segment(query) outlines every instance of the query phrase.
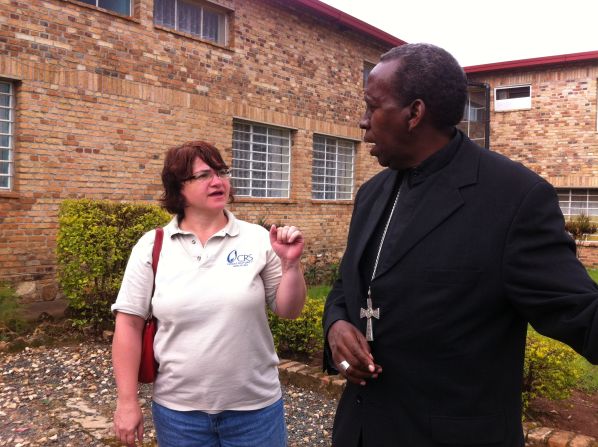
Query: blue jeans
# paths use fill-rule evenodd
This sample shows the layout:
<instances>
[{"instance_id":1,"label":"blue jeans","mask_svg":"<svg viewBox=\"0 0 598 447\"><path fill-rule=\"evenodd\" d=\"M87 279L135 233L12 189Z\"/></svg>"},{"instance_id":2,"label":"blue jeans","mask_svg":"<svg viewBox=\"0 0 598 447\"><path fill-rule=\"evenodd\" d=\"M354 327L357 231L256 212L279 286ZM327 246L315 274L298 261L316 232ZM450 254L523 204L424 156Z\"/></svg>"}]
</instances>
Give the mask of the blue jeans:
<instances>
[{"instance_id":1,"label":"blue jeans","mask_svg":"<svg viewBox=\"0 0 598 447\"><path fill-rule=\"evenodd\" d=\"M174 411L152 401L152 413L159 447L287 447L287 435L285 422L283 401L281 399L273 404L262 409L246 411L226 411L216 414L210 414L200 411Z\"/></svg>"}]
</instances>

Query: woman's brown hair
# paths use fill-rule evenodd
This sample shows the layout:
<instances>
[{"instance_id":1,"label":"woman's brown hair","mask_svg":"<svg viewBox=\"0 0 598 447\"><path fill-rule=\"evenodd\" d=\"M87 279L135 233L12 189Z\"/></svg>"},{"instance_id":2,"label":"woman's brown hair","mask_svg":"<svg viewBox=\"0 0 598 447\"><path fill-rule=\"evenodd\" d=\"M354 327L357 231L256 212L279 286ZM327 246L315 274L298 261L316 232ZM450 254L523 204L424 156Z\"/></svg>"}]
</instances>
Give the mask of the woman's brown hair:
<instances>
[{"instance_id":1,"label":"woman's brown hair","mask_svg":"<svg viewBox=\"0 0 598 447\"><path fill-rule=\"evenodd\" d=\"M217 148L211 144L203 141L191 141L178 146L170 148L166 153L163 170L161 175L164 191L160 201L162 206L169 212L176 215L181 219L184 217L186 204L185 200L181 193L183 183L191 177L195 159L199 158L216 171L228 168ZM231 192L230 201L234 200Z\"/></svg>"}]
</instances>

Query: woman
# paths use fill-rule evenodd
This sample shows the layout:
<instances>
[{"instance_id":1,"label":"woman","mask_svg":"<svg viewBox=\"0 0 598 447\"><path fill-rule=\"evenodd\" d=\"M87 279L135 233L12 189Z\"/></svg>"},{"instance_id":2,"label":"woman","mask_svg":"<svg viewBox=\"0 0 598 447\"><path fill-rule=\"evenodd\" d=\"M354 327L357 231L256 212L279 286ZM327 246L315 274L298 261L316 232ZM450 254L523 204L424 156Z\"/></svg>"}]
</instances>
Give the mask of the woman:
<instances>
[{"instance_id":1,"label":"woman","mask_svg":"<svg viewBox=\"0 0 598 447\"><path fill-rule=\"evenodd\" d=\"M155 292L151 298L153 277L151 259L155 231L147 232L133 248L118 297L111 309L117 314L113 347L113 363L118 395L114 421L115 436L123 443L132 447L143 434L143 420L137 397L137 378L140 355L142 326L151 306L158 323L154 349L159 371L153 390L152 413L160 447L215 446L277 447L286 445L286 430L277 368L278 360L267 321L266 304L281 318L297 318L304 304L306 289L300 265L304 242L301 232L295 226L271 227L269 233L260 226L237 220L225 207L229 200L231 190L228 167L215 147L205 142L190 142L167 151L162 176L164 191L161 205L176 216L164 229L164 239L155 280Z\"/></svg>"}]
</instances>

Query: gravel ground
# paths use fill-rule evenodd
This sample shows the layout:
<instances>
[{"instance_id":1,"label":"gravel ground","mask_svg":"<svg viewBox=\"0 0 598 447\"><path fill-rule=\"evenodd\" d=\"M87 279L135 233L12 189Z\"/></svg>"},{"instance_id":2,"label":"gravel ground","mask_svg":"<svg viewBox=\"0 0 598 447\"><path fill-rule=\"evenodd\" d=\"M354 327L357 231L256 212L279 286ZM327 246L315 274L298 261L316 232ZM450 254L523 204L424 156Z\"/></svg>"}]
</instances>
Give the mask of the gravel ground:
<instances>
[{"instance_id":1,"label":"gravel ground","mask_svg":"<svg viewBox=\"0 0 598 447\"><path fill-rule=\"evenodd\" d=\"M82 447L117 446L111 435L111 419L115 403L115 389L112 373L109 345L89 342L74 346L29 348L17 353L0 353L0 446L20 447L25 446ZM283 388L290 447L329 446L333 418L336 406L336 401L313 391L288 385ZM145 418L146 446L153 446L154 433L148 408L151 394L151 386L143 385L140 392Z\"/></svg>"}]
</instances>

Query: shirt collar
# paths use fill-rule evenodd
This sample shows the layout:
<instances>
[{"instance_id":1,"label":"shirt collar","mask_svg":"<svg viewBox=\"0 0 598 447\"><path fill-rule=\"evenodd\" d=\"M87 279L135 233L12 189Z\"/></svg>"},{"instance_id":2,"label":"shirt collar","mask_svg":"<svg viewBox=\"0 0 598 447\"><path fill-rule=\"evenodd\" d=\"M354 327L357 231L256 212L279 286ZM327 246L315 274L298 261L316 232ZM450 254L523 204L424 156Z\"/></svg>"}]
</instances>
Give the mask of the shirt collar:
<instances>
[{"instance_id":1,"label":"shirt collar","mask_svg":"<svg viewBox=\"0 0 598 447\"><path fill-rule=\"evenodd\" d=\"M457 128L455 134L449 142L439 150L430 156L417 166L406 171L404 175L408 175L408 179L410 186L414 186L423 182L431 175L445 167L451 161L462 141L464 135Z\"/></svg>"},{"instance_id":2,"label":"shirt collar","mask_svg":"<svg viewBox=\"0 0 598 447\"><path fill-rule=\"evenodd\" d=\"M233 237L239 235L239 226L238 222L236 218L231 212L224 208L224 212L228 220L228 221L224 228L213 235L223 237L226 235ZM164 228L166 235L172 238L179 234L184 235L192 235L192 233L181 229L179 225L178 217L174 216L172 219Z\"/></svg>"}]
</instances>

